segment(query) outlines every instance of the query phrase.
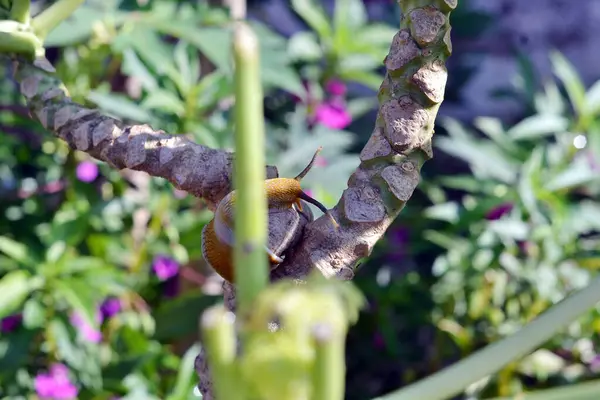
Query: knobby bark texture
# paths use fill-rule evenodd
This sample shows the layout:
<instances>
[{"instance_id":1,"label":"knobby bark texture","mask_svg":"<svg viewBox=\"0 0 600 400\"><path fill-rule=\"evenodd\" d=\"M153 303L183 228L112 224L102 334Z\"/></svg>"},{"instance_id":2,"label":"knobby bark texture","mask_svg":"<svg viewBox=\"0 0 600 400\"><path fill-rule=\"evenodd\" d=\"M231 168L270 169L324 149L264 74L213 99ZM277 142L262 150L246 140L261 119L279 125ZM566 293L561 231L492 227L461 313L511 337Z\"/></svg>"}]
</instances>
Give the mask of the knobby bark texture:
<instances>
[{"instance_id":1,"label":"knobby bark texture","mask_svg":"<svg viewBox=\"0 0 600 400\"><path fill-rule=\"evenodd\" d=\"M444 96L447 73L445 62L451 51L449 15L459 0L400 0L402 15L400 30L393 38L389 53L384 61L386 73L378 95L380 107L373 133L360 155L361 164L348 180L348 186L332 213L341 226L333 231L330 221L324 216L306 225L301 238L288 250L284 262L271 274L274 280L285 278L301 280L315 267L327 277L349 280L353 278L355 269L362 259L370 255L374 245L379 240L410 198L420 179L420 170L424 162L432 157L432 137L435 118ZM31 64L14 61L14 77L27 101L31 116L75 149L85 152L117 169L133 169L166 179L176 187L206 200L212 210L231 189L232 153L200 146L180 135L171 135L144 125L129 125L73 102L62 84L54 74L54 68L43 58ZM202 353L195 362L200 379L200 388L206 400L213 400L211 379L205 359ZM230 310L235 309L235 290L230 284L224 283L224 300ZM276 167L267 166L267 178L278 177Z\"/></svg>"},{"instance_id":2,"label":"knobby bark texture","mask_svg":"<svg viewBox=\"0 0 600 400\"><path fill-rule=\"evenodd\" d=\"M20 91L27 101L31 117L37 120L47 129L66 142L71 148L85 152L117 169L130 169L145 172L152 176L165 178L177 188L188 192L197 197L204 198L212 210L231 189L231 175L234 153L213 149L194 143L182 135L171 135L146 125L128 125L114 118L104 115L98 110L85 107L72 101L64 85L54 74L54 68L46 59L40 58L32 64L24 62L13 61L14 78L19 84ZM272 178L278 177L277 169L272 166L267 166L267 177Z\"/></svg>"},{"instance_id":3,"label":"knobby bark texture","mask_svg":"<svg viewBox=\"0 0 600 400\"><path fill-rule=\"evenodd\" d=\"M432 139L434 123L440 105L443 100L447 76L445 62L451 51L449 14L457 6L457 0L401 0L402 17L400 30L394 37L388 54L384 61L387 70L378 95L380 107L373 133L360 155L361 164L348 180L348 186L332 213L340 223L340 229L334 231L326 217L321 217L305 227L302 242L289 251L285 260L273 273L278 278L302 278L315 266L327 277L351 279L358 263L370 254L375 244L382 236L410 198L420 179L420 170L424 162L432 157Z\"/></svg>"}]
</instances>

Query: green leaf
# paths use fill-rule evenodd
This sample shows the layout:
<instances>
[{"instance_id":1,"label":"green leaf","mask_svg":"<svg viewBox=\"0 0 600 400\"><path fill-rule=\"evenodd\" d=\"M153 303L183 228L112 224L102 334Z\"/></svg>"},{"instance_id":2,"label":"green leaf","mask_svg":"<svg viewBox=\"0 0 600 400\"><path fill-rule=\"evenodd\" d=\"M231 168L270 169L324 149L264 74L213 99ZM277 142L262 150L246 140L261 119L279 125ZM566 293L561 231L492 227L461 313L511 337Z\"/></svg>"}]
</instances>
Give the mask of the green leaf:
<instances>
[{"instance_id":1,"label":"green leaf","mask_svg":"<svg viewBox=\"0 0 600 400\"><path fill-rule=\"evenodd\" d=\"M86 322L90 327L98 328L98 321L96 320L97 302L95 298L97 294L90 290L89 286L82 279L70 278L53 281L53 293L56 297L65 301L73 311L77 312Z\"/></svg>"},{"instance_id":2,"label":"green leaf","mask_svg":"<svg viewBox=\"0 0 600 400\"><path fill-rule=\"evenodd\" d=\"M527 211L532 215L532 218L538 222L546 222L543 214L539 211L537 201L538 197L536 193L539 189L540 173L542 169L544 156L544 147L538 146L532 151L528 160L523 164L517 189L522 203Z\"/></svg>"},{"instance_id":3,"label":"green leaf","mask_svg":"<svg viewBox=\"0 0 600 400\"><path fill-rule=\"evenodd\" d=\"M150 92L146 98L141 102L141 106L150 110L157 110L166 113L171 113L181 117L185 112L185 105L179 96L165 89L157 88Z\"/></svg>"},{"instance_id":4,"label":"green leaf","mask_svg":"<svg viewBox=\"0 0 600 400\"><path fill-rule=\"evenodd\" d=\"M232 65L230 61L232 40L231 31L218 27L206 27L198 28L197 26L184 24L175 24L167 22L156 27L163 32L181 38L199 49L220 71L228 73L232 72Z\"/></svg>"},{"instance_id":5,"label":"green leaf","mask_svg":"<svg viewBox=\"0 0 600 400\"><path fill-rule=\"evenodd\" d=\"M553 67L555 75L558 77L564 86L575 111L580 115L585 112L585 87L580 78L577 72L573 66L561 53L555 51L551 53L550 57Z\"/></svg>"},{"instance_id":6,"label":"green leaf","mask_svg":"<svg viewBox=\"0 0 600 400\"><path fill-rule=\"evenodd\" d=\"M397 32L397 29L391 26L383 24L368 24L370 25L363 26L360 32L359 37L361 43L369 44L372 47L382 47L387 51L393 39Z\"/></svg>"},{"instance_id":7,"label":"green leaf","mask_svg":"<svg viewBox=\"0 0 600 400\"><path fill-rule=\"evenodd\" d=\"M518 169L516 163L506 157L506 155L500 150L493 143L478 141L473 138L464 139L458 136L452 137L438 137L434 144L448 154L463 160L469 164L474 173L481 177L495 178L504 183L513 184L517 177Z\"/></svg>"},{"instance_id":8,"label":"green leaf","mask_svg":"<svg viewBox=\"0 0 600 400\"><path fill-rule=\"evenodd\" d=\"M347 45L353 42L356 34L365 24L367 20L366 8L362 0L336 0L335 5L333 18L334 36L334 47L335 51L339 56L346 52Z\"/></svg>"},{"instance_id":9,"label":"green leaf","mask_svg":"<svg viewBox=\"0 0 600 400\"><path fill-rule=\"evenodd\" d=\"M125 118L140 123L147 123L151 124L155 121L153 115L142 107L134 102L124 95L112 93L104 93L93 90L87 95L87 100L91 101L104 111L120 118Z\"/></svg>"},{"instance_id":10,"label":"green leaf","mask_svg":"<svg viewBox=\"0 0 600 400\"><path fill-rule=\"evenodd\" d=\"M378 91L382 83L382 77L378 74L372 72L361 70L355 69L351 70L347 70L339 69L339 77L343 80L351 81L362 84L369 88L373 90Z\"/></svg>"},{"instance_id":11,"label":"green leaf","mask_svg":"<svg viewBox=\"0 0 600 400\"><path fill-rule=\"evenodd\" d=\"M569 121L568 119L558 115L539 114L524 119L508 130L507 134L514 140L529 140L536 139L558 133L561 133L567 130L569 126Z\"/></svg>"},{"instance_id":12,"label":"green leaf","mask_svg":"<svg viewBox=\"0 0 600 400\"><path fill-rule=\"evenodd\" d=\"M34 259L31 256L26 245L15 241L5 236L0 236L0 251L2 252L12 259L20 263L25 266L34 267L36 263Z\"/></svg>"},{"instance_id":13,"label":"green leaf","mask_svg":"<svg viewBox=\"0 0 600 400\"><path fill-rule=\"evenodd\" d=\"M187 43L183 41L179 41L175 46L174 53L174 61L180 76L179 89L183 95L185 93L200 80L200 62L198 56L197 51L194 49Z\"/></svg>"},{"instance_id":14,"label":"green leaf","mask_svg":"<svg viewBox=\"0 0 600 400\"><path fill-rule=\"evenodd\" d=\"M505 237L516 240L526 240L530 232L528 225L524 222L520 220L498 220L489 222L489 229L493 232Z\"/></svg>"},{"instance_id":15,"label":"green leaf","mask_svg":"<svg viewBox=\"0 0 600 400\"><path fill-rule=\"evenodd\" d=\"M287 66L280 64L272 64L267 62L267 63L261 65L260 75L263 83L266 87L265 90L269 87L281 88L293 94L301 96L305 93L305 89L297 73Z\"/></svg>"},{"instance_id":16,"label":"green leaf","mask_svg":"<svg viewBox=\"0 0 600 400\"><path fill-rule=\"evenodd\" d=\"M543 84L544 90L542 93L538 92L535 93L534 98L535 108L539 114L550 115L556 115L563 114L567 108L566 105L566 101L562 95L555 81L548 81Z\"/></svg>"},{"instance_id":17,"label":"green leaf","mask_svg":"<svg viewBox=\"0 0 600 400\"><path fill-rule=\"evenodd\" d=\"M26 366L31 356L31 346L36 334L36 331L20 330L18 334L3 338L0 341L0 370L10 375L22 367Z\"/></svg>"},{"instance_id":18,"label":"green leaf","mask_svg":"<svg viewBox=\"0 0 600 400\"><path fill-rule=\"evenodd\" d=\"M46 326L46 335L51 338L57 350L59 360L65 361L74 368L82 367L86 360L85 351L83 346L78 346L73 340L69 327L62 318L55 318Z\"/></svg>"},{"instance_id":19,"label":"green leaf","mask_svg":"<svg viewBox=\"0 0 600 400\"><path fill-rule=\"evenodd\" d=\"M201 316L202 311L212 305L217 301L217 297L212 296L208 296L202 293L196 292L183 295L173 300L166 303L153 312L156 323L156 328L155 338L162 341L180 338L198 331L198 323L196 319L189 317L189 310L193 310Z\"/></svg>"},{"instance_id":20,"label":"green leaf","mask_svg":"<svg viewBox=\"0 0 600 400\"><path fill-rule=\"evenodd\" d=\"M58 240L52 244L47 250L45 259L47 263L51 263L53 264L58 262L60 258L64 255L67 249L65 241Z\"/></svg>"},{"instance_id":21,"label":"green leaf","mask_svg":"<svg viewBox=\"0 0 600 400\"><path fill-rule=\"evenodd\" d=\"M127 48L123 53L123 61L122 70L127 76L134 77L139 80L143 88L150 92L154 90L159 86L156 79L140 59L134 50Z\"/></svg>"},{"instance_id":22,"label":"green leaf","mask_svg":"<svg viewBox=\"0 0 600 400\"><path fill-rule=\"evenodd\" d=\"M312 29L318 33L322 41L327 41L332 38L331 26L329 24L327 15L321 6L321 3L314 0L291 0L292 8Z\"/></svg>"},{"instance_id":23,"label":"green leaf","mask_svg":"<svg viewBox=\"0 0 600 400\"><path fill-rule=\"evenodd\" d=\"M588 90L586 94L585 102L586 106L586 112L593 115L597 114L600 110L600 80L594 83Z\"/></svg>"},{"instance_id":24,"label":"green leaf","mask_svg":"<svg viewBox=\"0 0 600 400\"><path fill-rule=\"evenodd\" d=\"M62 241L71 246L78 246L84 239L90 228L89 223L89 212L76 209L72 204L68 203L55 213L49 232L42 237L45 244L50 247L57 241Z\"/></svg>"},{"instance_id":25,"label":"green leaf","mask_svg":"<svg viewBox=\"0 0 600 400\"><path fill-rule=\"evenodd\" d=\"M368 96L370 97L354 98L347 102L347 110L351 115L354 120L363 116L370 111L377 109L378 103L377 98Z\"/></svg>"},{"instance_id":26,"label":"green leaf","mask_svg":"<svg viewBox=\"0 0 600 400\"><path fill-rule=\"evenodd\" d=\"M8 273L0 279L0 293L2 293L0 301L0 318L3 318L12 314L18 310L34 288L32 284L30 274L22 270L16 270Z\"/></svg>"},{"instance_id":27,"label":"green leaf","mask_svg":"<svg viewBox=\"0 0 600 400\"><path fill-rule=\"evenodd\" d=\"M592 169L588 162L583 158L579 158L571 162L566 169L556 176L548 181L545 186L547 190L556 191L573 188L579 186L600 180L600 175Z\"/></svg>"},{"instance_id":28,"label":"green leaf","mask_svg":"<svg viewBox=\"0 0 600 400\"><path fill-rule=\"evenodd\" d=\"M195 344L187 350L182 359L178 369L179 370L174 387L171 393L167 398L167 400L185 400L189 399L197 380L197 377L194 368L195 359L200 352L201 348L198 344Z\"/></svg>"},{"instance_id":29,"label":"green leaf","mask_svg":"<svg viewBox=\"0 0 600 400\"><path fill-rule=\"evenodd\" d=\"M109 269L114 270L114 268L103 259L89 256L83 256L79 255L79 256L67 259L58 264L45 264L40 272L44 274L46 277L65 276L83 273L93 274L98 272L98 270L105 269Z\"/></svg>"},{"instance_id":30,"label":"green leaf","mask_svg":"<svg viewBox=\"0 0 600 400\"><path fill-rule=\"evenodd\" d=\"M314 32L306 31L302 31L293 35L288 42L288 52L291 58L296 61L316 61L321 59L324 57L323 50L318 41L318 39Z\"/></svg>"},{"instance_id":31,"label":"green leaf","mask_svg":"<svg viewBox=\"0 0 600 400\"><path fill-rule=\"evenodd\" d=\"M448 202L443 204L437 204L428 208L424 210L424 214L427 218L445 221L455 223L459 221L459 217L460 211L457 203L453 202Z\"/></svg>"},{"instance_id":32,"label":"green leaf","mask_svg":"<svg viewBox=\"0 0 600 400\"><path fill-rule=\"evenodd\" d=\"M63 21L54 29L49 33L44 42L45 48L54 47L63 47L80 43L88 39L92 34L95 24L99 22L110 13L111 22L117 27L129 18L128 17L132 14L123 12L114 8L109 10L85 5L80 5L73 14Z\"/></svg>"},{"instance_id":33,"label":"green leaf","mask_svg":"<svg viewBox=\"0 0 600 400\"><path fill-rule=\"evenodd\" d=\"M23 313L23 324L26 328L31 329L41 328L41 327L45 326L46 320L46 312L47 308L42 305L37 299L31 298L25 302Z\"/></svg>"},{"instance_id":34,"label":"green leaf","mask_svg":"<svg viewBox=\"0 0 600 400\"><path fill-rule=\"evenodd\" d=\"M504 129L502 123L499 119L490 117L479 117L474 120L474 126L505 150L517 155L521 149L513 142Z\"/></svg>"}]
</instances>

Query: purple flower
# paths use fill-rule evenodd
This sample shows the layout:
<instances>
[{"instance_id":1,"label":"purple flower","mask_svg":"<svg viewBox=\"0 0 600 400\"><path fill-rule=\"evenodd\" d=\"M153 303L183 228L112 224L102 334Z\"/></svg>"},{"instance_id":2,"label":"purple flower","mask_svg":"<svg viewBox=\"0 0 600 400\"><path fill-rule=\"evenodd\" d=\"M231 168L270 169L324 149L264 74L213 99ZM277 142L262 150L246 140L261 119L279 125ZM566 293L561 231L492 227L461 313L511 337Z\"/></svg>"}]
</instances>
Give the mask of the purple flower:
<instances>
[{"instance_id":1,"label":"purple flower","mask_svg":"<svg viewBox=\"0 0 600 400\"><path fill-rule=\"evenodd\" d=\"M327 103L321 103L317 108L315 112L315 120L320 123L330 128L335 129L342 129L346 127L350 124L352 120L351 115L347 111L341 104Z\"/></svg>"},{"instance_id":2,"label":"purple flower","mask_svg":"<svg viewBox=\"0 0 600 400\"><path fill-rule=\"evenodd\" d=\"M6 333L14 331L20 324L22 320L22 315L20 314L16 314L14 315L8 316L4 318L0 321L0 331Z\"/></svg>"},{"instance_id":3,"label":"purple flower","mask_svg":"<svg viewBox=\"0 0 600 400\"><path fill-rule=\"evenodd\" d=\"M94 162L88 161L84 161L79 163L76 169L76 175L79 180L83 182L89 183L94 181L97 177L99 172L98 166Z\"/></svg>"},{"instance_id":4,"label":"purple flower","mask_svg":"<svg viewBox=\"0 0 600 400\"><path fill-rule=\"evenodd\" d=\"M486 219L491 220L497 220L499 219L511 211L513 207L513 203L503 203L488 211L486 215Z\"/></svg>"},{"instance_id":5,"label":"purple flower","mask_svg":"<svg viewBox=\"0 0 600 400\"><path fill-rule=\"evenodd\" d=\"M102 319L106 319L111 317L115 315L121 311L121 302L119 298L114 297L110 297L105 300L100 306L100 310L102 317Z\"/></svg>"},{"instance_id":6,"label":"purple flower","mask_svg":"<svg viewBox=\"0 0 600 400\"><path fill-rule=\"evenodd\" d=\"M77 387L70 381L68 374L68 370L66 366L62 364L55 364L50 367L49 373L42 373L37 375L34 380L34 385L36 392L41 399L54 400L68 400L77 398L78 391Z\"/></svg>"},{"instance_id":7,"label":"purple flower","mask_svg":"<svg viewBox=\"0 0 600 400\"><path fill-rule=\"evenodd\" d=\"M179 268L179 264L174 260L166 256L159 255L155 257L153 263L152 267L155 273L159 280L164 281L177 275Z\"/></svg>"},{"instance_id":8,"label":"purple flower","mask_svg":"<svg viewBox=\"0 0 600 400\"><path fill-rule=\"evenodd\" d=\"M341 81L336 79L332 79L327 82L325 86L325 90L330 94L336 96L344 96L346 93L346 85Z\"/></svg>"},{"instance_id":9,"label":"purple flower","mask_svg":"<svg viewBox=\"0 0 600 400\"><path fill-rule=\"evenodd\" d=\"M81 315L75 312L76 313L71 314L70 320L73 326L77 328L79 332L86 341L94 343L99 343L102 339L102 333L98 330L91 326L85 321ZM98 323L102 322L102 316L100 312L96 312L96 319Z\"/></svg>"}]
</instances>

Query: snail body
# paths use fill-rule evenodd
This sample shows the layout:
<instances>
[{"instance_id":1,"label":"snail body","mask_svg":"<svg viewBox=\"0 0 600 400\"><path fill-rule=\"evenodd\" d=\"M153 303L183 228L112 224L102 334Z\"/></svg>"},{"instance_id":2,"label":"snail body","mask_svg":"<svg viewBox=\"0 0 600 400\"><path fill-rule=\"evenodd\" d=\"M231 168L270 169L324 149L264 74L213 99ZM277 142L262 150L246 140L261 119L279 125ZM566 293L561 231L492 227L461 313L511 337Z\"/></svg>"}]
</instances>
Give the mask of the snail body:
<instances>
[{"instance_id":1,"label":"snail body","mask_svg":"<svg viewBox=\"0 0 600 400\"><path fill-rule=\"evenodd\" d=\"M204 228L202 232L202 252L207 263L224 279L233 283L235 280L233 258L234 234L234 211L236 200L236 191L234 190L222 199L218 205L213 218ZM337 224L329 212L321 203L304 193L300 185L300 181L310 170L321 148L318 148L307 167L295 178L276 178L264 180L264 187L267 199L269 215L279 212L293 210L297 213L302 213L307 219L312 220L312 213L305 212L302 203L307 202L315 205L330 218L337 228ZM265 249L272 269L284 260L267 245ZM297 215L296 223L299 219ZM297 222L294 226L298 226Z\"/></svg>"}]
</instances>

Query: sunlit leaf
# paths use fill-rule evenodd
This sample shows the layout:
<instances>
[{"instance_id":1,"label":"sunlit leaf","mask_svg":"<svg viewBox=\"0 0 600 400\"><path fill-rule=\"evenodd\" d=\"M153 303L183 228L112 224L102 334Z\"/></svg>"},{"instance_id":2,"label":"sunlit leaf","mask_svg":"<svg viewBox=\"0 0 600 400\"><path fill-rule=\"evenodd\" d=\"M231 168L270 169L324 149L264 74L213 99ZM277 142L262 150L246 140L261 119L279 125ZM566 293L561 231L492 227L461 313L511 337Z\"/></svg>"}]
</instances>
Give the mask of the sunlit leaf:
<instances>
[{"instance_id":1,"label":"sunlit leaf","mask_svg":"<svg viewBox=\"0 0 600 400\"><path fill-rule=\"evenodd\" d=\"M17 270L9 272L0 279L0 293L2 293L2 297L0 299L0 319L10 315L19 309L34 288L32 283L30 274L22 270Z\"/></svg>"}]
</instances>

